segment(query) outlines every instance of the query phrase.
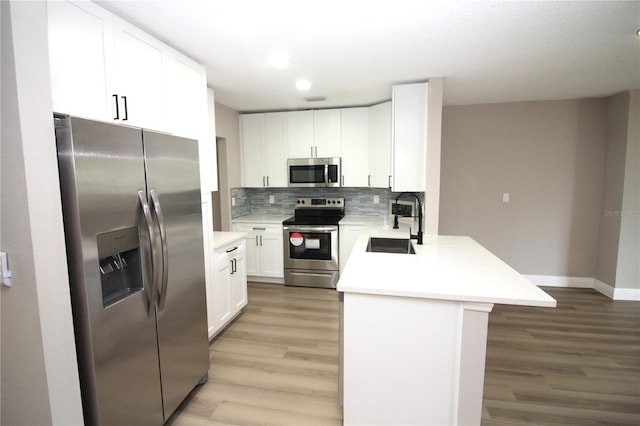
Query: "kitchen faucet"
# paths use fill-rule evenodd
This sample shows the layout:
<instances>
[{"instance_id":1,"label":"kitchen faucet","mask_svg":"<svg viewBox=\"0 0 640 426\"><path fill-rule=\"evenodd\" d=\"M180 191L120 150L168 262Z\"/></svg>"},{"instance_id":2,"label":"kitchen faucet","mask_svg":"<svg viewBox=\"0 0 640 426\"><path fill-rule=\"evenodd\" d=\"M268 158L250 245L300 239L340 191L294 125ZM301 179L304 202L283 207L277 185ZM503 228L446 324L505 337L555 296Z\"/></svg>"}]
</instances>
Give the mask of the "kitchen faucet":
<instances>
[{"instance_id":1,"label":"kitchen faucet","mask_svg":"<svg viewBox=\"0 0 640 426\"><path fill-rule=\"evenodd\" d=\"M415 193L408 192L404 192L399 194L396 198L396 202L404 195L410 195L414 197L417 201L418 205L418 234L411 234L411 227L410 230L410 239L416 239L418 245L423 245L423 235L422 222L423 220L422 207L420 199ZM396 213L394 217L394 222L393 229L399 229L398 220L398 216Z\"/></svg>"}]
</instances>

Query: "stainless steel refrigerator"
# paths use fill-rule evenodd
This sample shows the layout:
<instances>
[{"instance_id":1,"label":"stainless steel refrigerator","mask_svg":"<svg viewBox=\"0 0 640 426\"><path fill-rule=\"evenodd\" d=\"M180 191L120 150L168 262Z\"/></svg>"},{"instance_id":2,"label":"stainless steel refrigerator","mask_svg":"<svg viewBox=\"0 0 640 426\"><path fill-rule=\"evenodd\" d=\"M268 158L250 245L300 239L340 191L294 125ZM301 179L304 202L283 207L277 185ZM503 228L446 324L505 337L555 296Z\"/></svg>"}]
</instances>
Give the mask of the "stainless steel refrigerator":
<instances>
[{"instance_id":1,"label":"stainless steel refrigerator","mask_svg":"<svg viewBox=\"0 0 640 426\"><path fill-rule=\"evenodd\" d=\"M162 425L192 389L207 378L209 366L198 149L197 141L136 128L54 114L71 295L85 423L93 425Z\"/></svg>"}]
</instances>

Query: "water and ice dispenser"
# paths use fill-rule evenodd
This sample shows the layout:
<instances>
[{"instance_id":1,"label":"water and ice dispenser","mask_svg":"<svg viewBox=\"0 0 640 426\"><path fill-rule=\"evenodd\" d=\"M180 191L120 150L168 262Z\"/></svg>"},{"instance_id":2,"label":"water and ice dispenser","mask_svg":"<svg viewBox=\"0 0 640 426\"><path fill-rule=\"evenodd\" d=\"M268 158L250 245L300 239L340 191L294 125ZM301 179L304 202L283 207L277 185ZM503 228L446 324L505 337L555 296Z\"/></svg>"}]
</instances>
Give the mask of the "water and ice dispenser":
<instances>
[{"instance_id":1,"label":"water and ice dispenser","mask_svg":"<svg viewBox=\"0 0 640 426\"><path fill-rule=\"evenodd\" d=\"M142 266L140 253L138 227L129 227L97 235L97 241L103 301L103 306L106 308L143 289Z\"/></svg>"}]
</instances>

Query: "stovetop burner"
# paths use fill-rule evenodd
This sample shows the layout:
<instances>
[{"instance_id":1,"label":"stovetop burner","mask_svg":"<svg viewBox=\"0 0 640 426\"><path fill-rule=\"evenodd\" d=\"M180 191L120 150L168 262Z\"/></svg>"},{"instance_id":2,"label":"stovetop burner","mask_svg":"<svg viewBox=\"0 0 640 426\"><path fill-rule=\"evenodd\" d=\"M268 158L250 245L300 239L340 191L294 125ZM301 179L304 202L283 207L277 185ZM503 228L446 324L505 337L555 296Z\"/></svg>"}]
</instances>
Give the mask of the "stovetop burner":
<instances>
[{"instance_id":1,"label":"stovetop burner","mask_svg":"<svg viewBox=\"0 0 640 426\"><path fill-rule=\"evenodd\" d=\"M333 198L297 198L294 207L294 216L284 221L282 225L337 225L344 215L344 210L345 202L344 197L337 197Z\"/></svg>"}]
</instances>

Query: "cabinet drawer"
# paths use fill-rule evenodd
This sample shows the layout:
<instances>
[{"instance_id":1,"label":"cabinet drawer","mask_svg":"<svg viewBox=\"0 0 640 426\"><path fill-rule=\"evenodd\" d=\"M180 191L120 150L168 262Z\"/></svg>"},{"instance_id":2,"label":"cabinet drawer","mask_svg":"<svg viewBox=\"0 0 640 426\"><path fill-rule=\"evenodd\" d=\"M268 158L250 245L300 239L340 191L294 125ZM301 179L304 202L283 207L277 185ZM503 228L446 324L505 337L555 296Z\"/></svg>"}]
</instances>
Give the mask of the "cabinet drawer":
<instances>
[{"instance_id":1,"label":"cabinet drawer","mask_svg":"<svg viewBox=\"0 0 640 426\"><path fill-rule=\"evenodd\" d=\"M282 231L282 225L266 224L236 224L236 231L238 232L257 233L271 235L281 235Z\"/></svg>"},{"instance_id":2,"label":"cabinet drawer","mask_svg":"<svg viewBox=\"0 0 640 426\"><path fill-rule=\"evenodd\" d=\"M214 263L216 263L230 259L246 252L245 245L244 241L238 240L222 247L214 251Z\"/></svg>"}]
</instances>

